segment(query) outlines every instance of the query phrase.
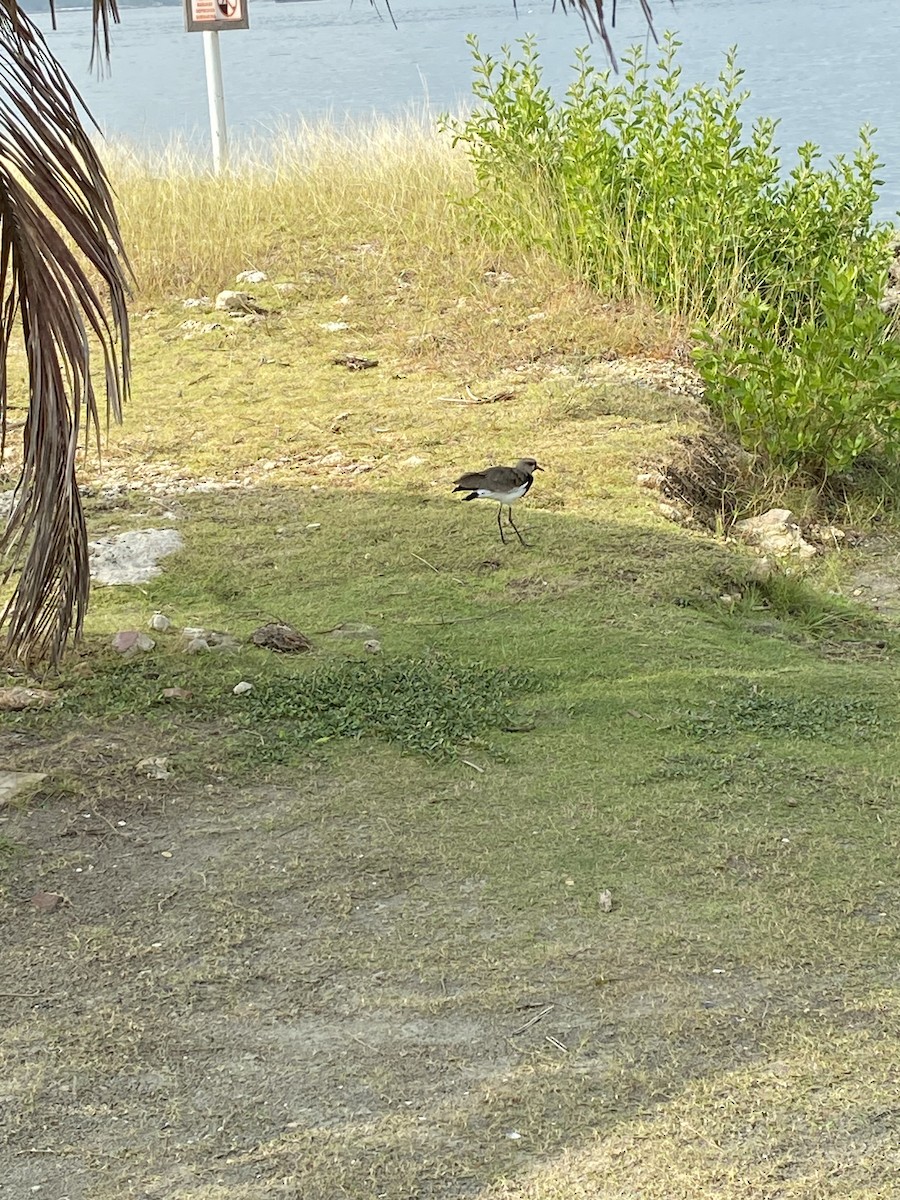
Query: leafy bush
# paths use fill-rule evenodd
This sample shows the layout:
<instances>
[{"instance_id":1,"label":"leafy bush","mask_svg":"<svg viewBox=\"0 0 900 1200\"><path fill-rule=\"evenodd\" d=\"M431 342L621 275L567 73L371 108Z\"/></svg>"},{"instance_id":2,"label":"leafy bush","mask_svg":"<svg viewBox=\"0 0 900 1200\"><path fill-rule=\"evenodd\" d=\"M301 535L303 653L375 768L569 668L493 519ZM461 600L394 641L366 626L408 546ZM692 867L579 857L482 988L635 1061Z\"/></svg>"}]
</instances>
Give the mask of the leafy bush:
<instances>
[{"instance_id":1,"label":"leafy bush","mask_svg":"<svg viewBox=\"0 0 900 1200\"><path fill-rule=\"evenodd\" d=\"M741 120L743 75L731 50L715 86L682 87L676 40L666 37L654 72L640 48L630 51L622 79L596 69L578 52L573 83L559 103L544 85L535 41L525 38L517 56L507 47L500 61L482 53L473 37L476 106L465 122L445 120L456 141L466 147L476 174L475 210L482 220L548 250L611 298L646 301L709 330L698 358L710 402L747 444L788 477L799 472L818 480L846 470L862 455L897 451L897 345L886 338L887 324L878 307L886 276L888 229L874 222L878 161L865 128L852 161L839 157L826 169L817 165L819 151L811 142L799 147L796 168L784 179L774 141L776 121L760 117L747 132Z\"/></svg>"},{"instance_id":2,"label":"leafy bush","mask_svg":"<svg viewBox=\"0 0 900 1200\"><path fill-rule=\"evenodd\" d=\"M786 334L783 328L783 313L753 294L740 305L734 343L702 334L695 360L707 386L707 399L748 448L764 454L788 478L797 475L821 483L832 475L845 473L863 456L895 457L900 446L900 344L891 338L889 320L872 301L861 303L857 268L832 265L825 272L818 289L817 310Z\"/></svg>"}]
</instances>

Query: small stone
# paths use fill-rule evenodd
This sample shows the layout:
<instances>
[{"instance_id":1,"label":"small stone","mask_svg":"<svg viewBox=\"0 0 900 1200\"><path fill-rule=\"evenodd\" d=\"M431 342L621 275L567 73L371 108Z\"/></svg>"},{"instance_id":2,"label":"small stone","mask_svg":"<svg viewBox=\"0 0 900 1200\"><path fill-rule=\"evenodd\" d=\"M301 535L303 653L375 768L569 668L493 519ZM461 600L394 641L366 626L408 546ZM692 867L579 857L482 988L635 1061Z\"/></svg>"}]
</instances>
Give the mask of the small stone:
<instances>
[{"instance_id":1,"label":"small stone","mask_svg":"<svg viewBox=\"0 0 900 1200\"><path fill-rule=\"evenodd\" d=\"M149 622L149 627L158 632L165 632L170 629L172 623L168 617L158 611L151 618Z\"/></svg>"},{"instance_id":2,"label":"small stone","mask_svg":"<svg viewBox=\"0 0 900 1200\"><path fill-rule=\"evenodd\" d=\"M31 902L38 911L49 912L55 911L64 898L59 894L51 892L42 891L38 891L31 897Z\"/></svg>"},{"instance_id":3,"label":"small stone","mask_svg":"<svg viewBox=\"0 0 900 1200\"><path fill-rule=\"evenodd\" d=\"M141 652L145 652L154 648L155 641L143 632L132 630L118 632L113 638L111 644L114 650L126 657L132 657Z\"/></svg>"},{"instance_id":4,"label":"small stone","mask_svg":"<svg viewBox=\"0 0 900 1200\"><path fill-rule=\"evenodd\" d=\"M248 284L252 285L262 283L267 281L268 277L264 271L258 270L246 270L237 274L236 281L239 284Z\"/></svg>"},{"instance_id":5,"label":"small stone","mask_svg":"<svg viewBox=\"0 0 900 1200\"><path fill-rule=\"evenodd\" d=\"M684 518L682 512L674 506L664 502L658 504L658 512L666 519L678 523L682 522Z\"/></svg>"},{"instance_id":6,"label":"small stone","mask_svg":"<svg viewBox=\"0 0 900 1200\"><path fill-rule=\"evenodd\" d=\"M309 531L313 531L321 528L321 522L313 522L306 524L305 528Z\"/></svg>"},{"instance_id":7,"label":"small stone","mask_svg":"<svg viewBox=\"0 0 900 1200\"><path fill-rule=\"evenodd\" d=\"M259 306L253 297L247 293L240 291L224 290L217 295L215 303L215 310L226 311L232 314L263 314L267 311Z\"/></svg>"},{"instance_id":8,"label":"small stone","mask_svg":"<svg viewBox=\"0 0 900 1200\"><path fill-rule=\"evenodd\" d=\"M245 695L253 690L253 685L246 681L241 681L232 689L234 696L240 696Z\"/></svg>"},{"instance_id":9,"label":"small stone","mask_svg":"<svg viewBox=\"0 0 900 1200\"><path fill-rule=\"evenodd\" d=\"M163 690L161 694L162 698L168 700L184 700L192 697L192 691L179 687L170 687Z\"/></svg>"},{"instance_id":10,"label":"small stone","mask_svg":"<svg viewBox=\"0 0 900 1200\"><path fill-rule=\"evenodd\" d=\"M349 324L345 322L326 322L324 323L320 323L320 327L327 332L336 332L346 330L350 328Z\"/></svg>"},{"instance_id":11,"label":"small stone","mask_svg":"<svg viewBox=\"0 0 900 1200\"><path fill-rule=\"evenodd\" d=\"M411 455L400 464L407 467L416 467L424 465L426 461L424 458L416 455Z\"/></svg>"},{"instance_id":12,"label":"small stone","mask_svg":"<svg viewBox=\"0 0 900 1200\"><path fill-rule=\"evenodd\" d=\"M613 898L610 890L606 889L601 892L598 897L598 907L601 912L608 913L612 911L613 907Z\"/></svg>"},{"instance_id":13,"label":"small stone","mask_svg":"<svg viewBox=\"0 0 900 1200\"><path fill-rule=\"evenodd\" d=\"M212 307L212 301L210 297L205 297L189 298L182 300L182 307L186 309L207 308Z\"/></svg>"},{"instance_id":14,"label":"small stone","mask_svg":"<svg viewBox=\"0 0 900 1200\"><path fill-rule=\"evenodd\" d=\"M163 779L168 778L171 773L168 768L168 759L164 756L158 757L150 757L140 760L136 765L134 769L137 774L141 774L154 779Z\"/></svg>"},{"instance_id":15,"label":"small stone","mask_svg":"<svg viewBox=\"0 0 900 1200\"><path fill-rule=\"evenodd\" d=\"M206 639L202 637L194 637L189 640L185 648L186 653L195 654L210 651L210 646Z\"/></svg>"},{"instance_id":16,"label":"small stone","mask_svg":"<svg viewBox=\"0 0 900 1200\"><path fill-rule=\"evenodd\" d=\"M381 642L377 639L370 639L364 642L364 647L365 651L371 654L378 654L381 650Z\"/></svg>"}]
</instances>

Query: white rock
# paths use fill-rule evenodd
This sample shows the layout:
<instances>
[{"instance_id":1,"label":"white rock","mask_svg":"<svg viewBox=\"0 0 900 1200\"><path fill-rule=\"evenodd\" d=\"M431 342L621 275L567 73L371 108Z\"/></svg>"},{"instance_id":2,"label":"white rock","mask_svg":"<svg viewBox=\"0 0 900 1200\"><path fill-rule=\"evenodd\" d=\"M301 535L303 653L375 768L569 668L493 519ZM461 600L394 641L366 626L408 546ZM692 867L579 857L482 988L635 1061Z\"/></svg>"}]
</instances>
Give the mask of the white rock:
<instances>
[{"instance_id":1,"label":"white rock","mask_svg":"<svg viewBox=\"0 0 900 1200\"><path fill-rule=\"evenodd\" d=\"M381 648L381 642L377 639L371 639L364 642L364 649L371 654L376 654L380 652Z\"/></svg>"},{"instance_id":2,"label":"white rock","mask_svg":"<svg viewBox=\"0 0 900 1200\"><path fill-rule=\"evenodd\" d=\"M210 647L208 642L204 638L196 637L190 640L185 648L187 653L194 654L202 652L209 651Z\"/></svg>"},{"instance_id":3,"label":"white rock","mask_svg":"<svg viewBox=\"0 0 900 1200\"><path fill-rule=\"evenodd\" d=\"M149 622L149 627L158 632L165 632L170 628L172 623L164 614L157 612L151 618Z\"/></svg>"},{"instance_id":4,"label":"white rock","mask_svg":"<svg viewBox=\"0 0 900 1200\"><path fill-rule=\"evenodd\" d=\"M311 522L306 524L305 528L309 531L313 531L321 528L321 522Z\"/></svg>"},{"instance_id":5,"label":"white rock","mask_svg":"<svg viewBox=\"0 0 900 1200\"><path fill-rule=\"evenodd\" d=\"M241 681L232 689L235 696L242 696L252 691L253 685L246 681Z\"/></svg>"},{"instance_id":6,"label":"white rock","mask_svg":"<svg viewBox=\"0 0 900 1200\"><path fill-rule=\"evenodd\" d=\"M758 546L768 554L779 557L795 554L804 559L814 557L817 549L802 538L798 522L791 510L781 509L772 509L757 517L750 518L736 523L734 529L738 537L752 545Z\"/></svg>"},{"instance_id":7,"label":"white rock","mask_svg":"<svg viewBox=\"0 0 900 1200\"><path fill-rule=\"evenodd\" d=\"M320 323L320 328L328 332L336 332L346 330L350 328L349 324L345 322L326 322L324 323Z\"/></svg>"},{"instance_id":8,"label":"white rock","mask_svg":"<svg viewBox=\"0 0 900 1200\"><path fill-rule=\"evenodd\" d=\"M239 284L258 284L267 281L268 277L265 272L258 270L246 270L237 274L236 281Z\"/></svg>"},{"instance_id":9,"label":"white rock","mask_svg":"<svg viewBox=\"0 0 900 1200\"><path fill-rule=\"evenodd\" d=\"M241 291L225 290L217 295L215 305L217 310L241 314L246 313L257 314L265 312L250 294Z\"/></svg>"}]
</instances>

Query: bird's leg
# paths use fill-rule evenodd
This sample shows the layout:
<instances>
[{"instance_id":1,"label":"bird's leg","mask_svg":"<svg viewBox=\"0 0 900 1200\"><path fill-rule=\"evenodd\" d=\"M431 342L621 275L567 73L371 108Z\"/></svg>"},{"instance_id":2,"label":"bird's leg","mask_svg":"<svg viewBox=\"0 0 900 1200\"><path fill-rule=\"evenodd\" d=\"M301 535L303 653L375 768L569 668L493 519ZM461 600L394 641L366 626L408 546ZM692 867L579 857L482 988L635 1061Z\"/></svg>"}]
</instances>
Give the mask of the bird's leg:
<instances>
[{"instance_id":1,"label":"bird's leg","mask_svg":"<svg viewBox=\"0 0 900 1200\"><path fill-rule=\"evenodd\" d=\"M515 524L512 515L512 507L511 504L508 508L508 520L518 539L524 547L528 548L528 543L525 542Z\"/></svg>"},{"instance_id":2,"label":"bird's leg","mask_svg":"<svg viewBox=\"0 0 900 1200\"><path fill-rule=\"evenodd\" d=\"M506 541L503 531L501 520L502 512L503 508L502 503L498 509L497 521L502 543L505 545Z\"/></svg>"}]
</instances>

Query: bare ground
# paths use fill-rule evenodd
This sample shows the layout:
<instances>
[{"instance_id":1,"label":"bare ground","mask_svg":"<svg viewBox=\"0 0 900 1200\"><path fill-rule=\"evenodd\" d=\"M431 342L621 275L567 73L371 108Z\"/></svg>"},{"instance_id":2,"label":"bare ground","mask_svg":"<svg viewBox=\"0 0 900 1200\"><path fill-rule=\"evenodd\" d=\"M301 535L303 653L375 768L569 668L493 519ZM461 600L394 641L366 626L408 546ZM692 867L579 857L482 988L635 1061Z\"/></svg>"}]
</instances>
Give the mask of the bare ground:
<instances>
[{"instance_id":1,"label":"bare ground","mask_svg":"<svg viewBox=\"0 0 900 1200\"><path fill-rule=\"evenodd\" d=\"M641 913L599 915L595 905L563 900L555 913L504 911L480 877L461 874L410 829L425 806L478 806L477 782L423 769L392 811L373 803L353 773L311 764L289 779L245 788L203 769L192 779L149 779L135 771L136 751L167 753L172 745L147 746L148 729L114 726L99 736L70 732L49 745L24 732L3 734L0 756L90 783L58 787L4 813L1 832L12 846L0 939L4 1004L2 1196L15 1200L34 1195L60 1200L390 1197L638 1195L648 1169L655 1183L647 1195L706 1195L724 1170L728 1196L838 1195L808 1179L838 1171L844 1195L888 1195L855 1187L898 1156L896 1125L853 1103L826 1108L827 1139L800 1097L833 1087L832 1068L793 1062L792 1048L817 1042L842 1057L857 1038L896 1042L891 1006L861 999L882 977L856 975L852 993L839 963L828 974L808 963L748 973L698 965L689 937L654 960L641 940ZM651 1164L653 1141L687 1139L692 1157L710 1160L693 1182L664 1182L671 1166ZM579 1158L599 1138L613 1157L609 1177L578 1190L573 1182L595 1178ZM559 1156L566 1185L527 1184ZM886 1113L900 1098L896 1081L883 1080L880 1104ZM42 891L63 897L54 912L37 909L32 898ZM616 1183L624 1158L647 1146L624 1173L639 1189ZM778 1112L788 1080L795 1110ZM615 1142L638 1123L637 1142ZM762 1124L752 1095L770 1108ZM749 1073L754 1090L729 1082Z\"/></svg>"}]
</instances>

